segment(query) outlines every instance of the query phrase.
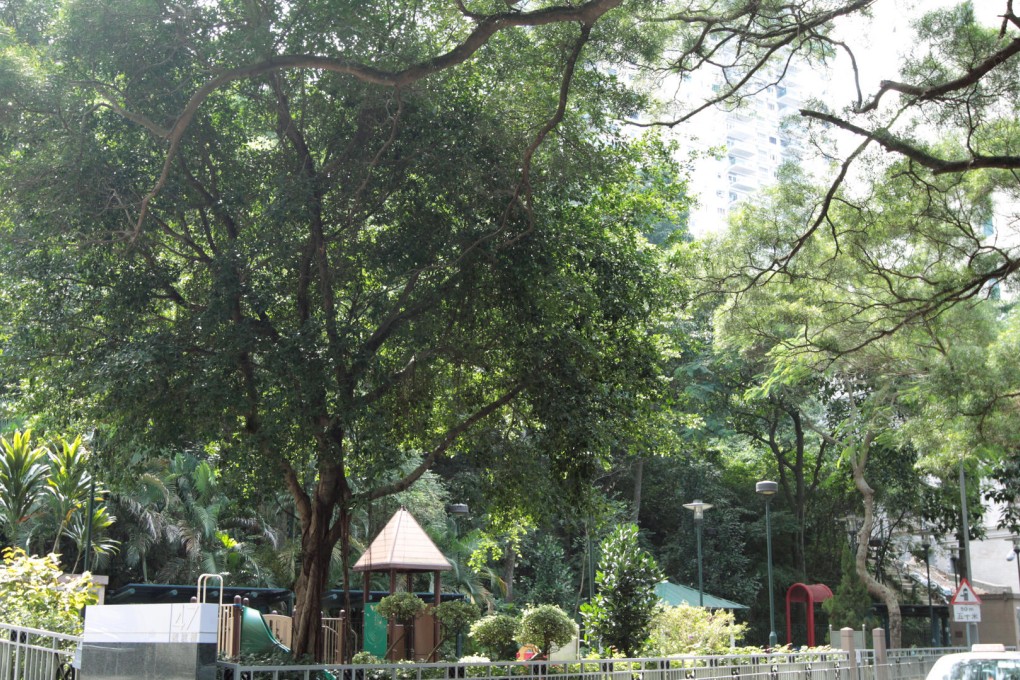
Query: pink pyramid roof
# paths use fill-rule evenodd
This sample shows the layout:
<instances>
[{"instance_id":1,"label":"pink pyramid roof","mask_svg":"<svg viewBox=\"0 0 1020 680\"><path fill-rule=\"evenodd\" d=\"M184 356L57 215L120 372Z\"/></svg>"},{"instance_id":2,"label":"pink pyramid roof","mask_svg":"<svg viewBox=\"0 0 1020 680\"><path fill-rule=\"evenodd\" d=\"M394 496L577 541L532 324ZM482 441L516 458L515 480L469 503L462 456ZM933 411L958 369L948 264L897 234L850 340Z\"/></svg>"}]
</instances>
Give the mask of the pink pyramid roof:
<instances>
[{"instance_id":1,"label":"pink pyramid roof","mask_svg":"<svg viewBox=\"0 0 1020 680\"><path fill-rule=\"evenodd\" d=\"M452 565L439 550L413 517L405 508L401 508L393 516L353 567L354 571L446 571L452 569Z\"/></svg>"}]
</instances>

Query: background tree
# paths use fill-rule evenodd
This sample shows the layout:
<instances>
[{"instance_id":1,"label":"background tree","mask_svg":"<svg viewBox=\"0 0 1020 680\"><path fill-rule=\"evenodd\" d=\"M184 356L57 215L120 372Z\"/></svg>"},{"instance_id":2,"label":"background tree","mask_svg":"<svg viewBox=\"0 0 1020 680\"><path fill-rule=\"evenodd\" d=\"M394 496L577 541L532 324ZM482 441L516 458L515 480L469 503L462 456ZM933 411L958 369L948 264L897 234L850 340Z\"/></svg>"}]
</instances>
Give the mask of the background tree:
<instances>
[{"instance_id":1,"label":"background tree","mask_svg":"<svg viewBox=\"0 0 1020 680\"><path fill-rule=\"evenodd\" d=\"M635 655L648 637L648 629L658 598L653 588L664 579L653 557L638 544L638 528L633 524L620 526L602 543L596 582L598 589L594 599L582 605L581 612L588 641L601 647L613 648L627 656Z\"/></svg>"},{"instance_id":2,"label":"background tree","mask_svg":"<svg viewBox=\"0 0 1020 680\"><path fill-rule=\"evenodd\" d=\"M857 629L867 624L871 618L872 601L867 589L856 573L854 566L854 555L845 547L842 553L842 577L837 587L833 592L833 597L822 603L822 607L829 616L830 626L837 630L846 627Z\"/></svg>"}]
</instances>

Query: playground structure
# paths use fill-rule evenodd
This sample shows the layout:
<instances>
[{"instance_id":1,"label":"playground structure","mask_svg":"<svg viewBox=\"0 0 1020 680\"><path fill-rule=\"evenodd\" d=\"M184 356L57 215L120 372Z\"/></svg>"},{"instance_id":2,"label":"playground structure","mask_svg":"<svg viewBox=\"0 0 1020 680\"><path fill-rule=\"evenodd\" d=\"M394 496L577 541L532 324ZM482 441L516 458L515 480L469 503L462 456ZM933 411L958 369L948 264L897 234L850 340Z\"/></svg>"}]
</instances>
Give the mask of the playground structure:
<instances>
[{"instance_id":1,"label":"playground structure","mask_svg":"<svg viewBox=\"0 0 1020 680\"><path fill-rule=\"evenodd\" d=\"M462 599L459 593L441 593L440 573L453 567L405 508L401 508L391 519L354 566L354 570L364 573L364 587L329 590L322 597L322 657L315 661L331 664L348 662L354 653L362 650L385 660L436 661L441 640L439 622L429 610L412 621L389 620L378 613L377 606L383 598L400 590L412 592L415 574L432 573L430 592L413 593L420 599L438 604L443 600ZM290 610L294 594L283 588L227 586L221 574L202 574L195 585L136 583L125 585L109 593L105 605L168 605L178 603L208 604L217 606L216 652L219 658L234 659L248 655L289 654L292 641L292 618L284 613ZM370 590L373 572L383 572L389 575L388 590ZM406 576L398 581L398 574Z\"/></svg>"},{"instance_id":2,"label":"playground structure","mask_svg":"<svg viewBox=\"0 0 1020 680\"><path fill-rule=\"evenodd\" d=\"M277 652L289 655L292 635L292 617L275 613L263 614L251 606L239 595L235 595L233 603L223 604L223 577L218 574L204 574L199 577L196 590L198 594L193 599L200 603L207 603L209 581L219 580L219 621L217 635L217 653L220 658L237 658L242 655L267 654ZM344 617L323 618L323 629L324 643L322 663L342 663L344 651Z\"/></svg>"}]
</instances>

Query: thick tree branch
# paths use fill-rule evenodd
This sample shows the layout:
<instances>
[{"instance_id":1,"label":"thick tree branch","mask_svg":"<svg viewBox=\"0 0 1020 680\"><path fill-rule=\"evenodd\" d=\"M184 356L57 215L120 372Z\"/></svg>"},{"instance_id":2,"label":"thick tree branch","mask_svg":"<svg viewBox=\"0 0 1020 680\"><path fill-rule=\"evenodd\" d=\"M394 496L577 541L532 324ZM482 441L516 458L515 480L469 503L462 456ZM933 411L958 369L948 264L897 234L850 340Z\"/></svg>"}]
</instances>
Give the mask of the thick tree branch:
<instances>
[{"instance_id":1,"label":"thick tree branch","mask_svg":"<svg viewBox=\"0 0 1020 680\"><path fill-rule=\"evenodd\" d=\"M935 174L959 173L975 169L1020 169L1020 156L993 156L975 155L969 158L952 160L943 159L932 155L890 134L885 130L868 130L828 113L801 108L800 115L821 121L876 142L888 151L898 153L915 162L929 169Z\"/></svg>"},{"instance_id":2,"label":"thick tree branch","mask_svg":"<svg viewBox=\"0 0 1020 680\"><path fill-rule=\"evenodd\" d=\"M997 67L1001 65L1020 52L1020 38L1015 38L1004 47L987 58L976 66L970 69L958 78L946 82L939 85L924 87L890 80L882 81L879 90L869 103L859 109L858 113L865 113L876 109L885 93L893 91L908 95L920 101L930 101L976 84L983 77Z\"/></svg>"},{"instance_id":3,"label":"thick tree branch","mask_svg":"<svg viewBox=\"0 0 1020 680\"><path fill-rule=\"evenodd\" d=\"M498 398L482 407L448 431L444 437L425 455L421 463L416 468L399 480L379 487L364 495L365 500L370 501L406 490L436 463L461 436L487 417L513 401L524 390L524 384L520 383L515 386Z\"/></svg>"},{"instance_id":4,"label":"thick tree branch","mask_svg":"<svg viewBox=\"0 0 1020 680\"><path fill-rule=\"evenodd\" d=\"M386 70L358 62L317 55L282 55L224 71L206 82L195 91L171 128L167 130L135 112L127 113L115 98L106 100L112 109L170 142L162 171L155 185L142 201L139 214L129 238L136 238L141 230L151 202L168 182L173 159L178 152L185 133L200 108L213 93L232 82L249 79L272 72L287 70L312 69L349 75L362 82L399 89L467 61L499 31L523 27L534 27L575 22L590 27L603 15L621 4L623 0L591 0L576 6L566 5L546 8L532 12L508 12L487 16L477 21L475 27L464 40L446 53L398 70ZM107 87L93 85L104 97L113 94Z\"/></svg>"}]
</instances>

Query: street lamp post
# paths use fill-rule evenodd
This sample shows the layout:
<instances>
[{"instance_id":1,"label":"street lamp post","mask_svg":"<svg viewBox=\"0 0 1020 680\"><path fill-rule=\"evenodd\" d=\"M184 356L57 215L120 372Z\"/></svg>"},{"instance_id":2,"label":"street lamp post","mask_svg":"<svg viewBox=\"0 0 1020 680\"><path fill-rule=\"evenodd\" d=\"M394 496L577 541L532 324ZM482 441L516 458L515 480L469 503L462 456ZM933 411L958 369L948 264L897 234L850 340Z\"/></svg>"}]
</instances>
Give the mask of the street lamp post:
<instances>
[{"instance_id":1,"label":"street lamp post","mask_svg":"<svg viewBox=\"0 0 1020 680\"><path fill-rule=\"evenodd\" d=\"M459 525L457 519L458 516L467 516L469 513L469 505L462 503L446 504L446 511L450 514L453 524L455 538L459 538ZM458 630L455 641L455 652L458 659L461 657L463 645L462 632ZM436 629L438 635L438 622Z\"/></svg>"},{"instance_id":2,"label":"street lamp post","mask_svg":"<svg viewBox=\"0 0 1020 680\"><path fill-rule=\"evenodd\" d=\"M712 508L712 505L705 503L699 499L690 503L684 504L684 507L693 511L696 530L697 544L698 579L699 607L704 607L703 572L702 528L704 517L704 511Z\"/></svg>"},{"instance_id":3,"label":"street lamp post","mask_svg":"<svg viewBox=\"0 0 1020 680\"><path fill-rule=\"evenodd\" d=\"M1013 551L1017 565L1018 576L1018 580L1020 580L1020 536L1014 536L1012 539ZM1020 593L1020 589L1018 589L1018 593Z\"/></svg>"},{"instance_id":4,"label":"street lamp post","mask_svg":"<svg viewBox=\"0 0 1020 680\"><path fill-rule=\"evenodd\" d=\"M948 546L950 553L950 561L954 577L954 588L959 588L960 557L961 549L958 545L954 544Z\"/></svg>"},{"instance_id":5,"label":"street lamp post","mask_svg":"<svg viewBox=\"0 0 1020 680\"><path fill-rule=\"evenodd\" d=\"M765 498L767 550L767 566L769 593L770 632L769 637L769 647L773 650L777 645L777 636L775 630L775 623L774 588L772 572L772 549L770 515L770 502L772 498L778 491L778 483L773 481L758 481L756 485L756 492Z\"/></svg>"},{"instance_id":6,"label":"street lamp post","mask_svg":"<svg viewBox=\"0 0 1020 680\"><path fill-rule=\"evenodd\" d=\"M930 571L930 561L929 552L932 544L931 535L926 527L922 527L921 532L921 546L924 552L924 559L926 567L926 584L929 614L932 647L937 647L939 646L936 634L936 626L932 602Z\"/></svg>"}]
</instances>

